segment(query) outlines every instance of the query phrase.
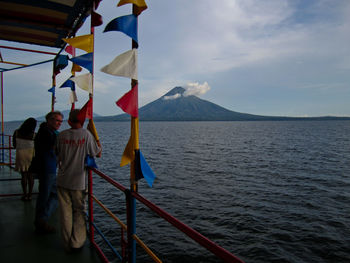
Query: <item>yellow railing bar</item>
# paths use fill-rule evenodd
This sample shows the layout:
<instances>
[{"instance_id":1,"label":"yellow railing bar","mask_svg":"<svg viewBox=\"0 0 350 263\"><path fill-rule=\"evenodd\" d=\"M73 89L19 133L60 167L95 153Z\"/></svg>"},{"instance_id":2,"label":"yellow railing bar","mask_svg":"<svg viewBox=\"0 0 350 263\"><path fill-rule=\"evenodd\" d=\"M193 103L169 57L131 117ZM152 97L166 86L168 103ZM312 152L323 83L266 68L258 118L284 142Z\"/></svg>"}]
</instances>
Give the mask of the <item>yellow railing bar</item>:
<instances>
[{"instance_id":1,"label":"yellow railing bar","mask_svg":"<svg viewBox=\"0 0 350 263\"><path fill-rule=\"evenodd\" d=\"M14 65L25 66L29 66L26 64L18 63L14 62L4 61L0 61L0 63L9 64Z\"/></svg>"},{"instance_id":2,"label":"yellow railing bar","mask_svg":"<svg viewBox=\"0 0 350 263\"><path fill-rule=\"evenodd\" d=\"M118 218L105 206L103 205L101 201L100 201L93 195L92 194L93 199L110 215L124 230L127 230L127 226Z\"/></svg>"},{"instance_id":3,"label":"yellow railing bar","mask_svg":"<svg viewBox=\"0 0 350 263\"><path fill-rule=\"evenodd\" d=\"M147 247L142 240L138 238L136 234L134 234L133 237L141 247L145 250L147 254L151 256L154 261L158 263L162 263L162 261Z\"/></svg>"},{"instance_id":4,"label":"yellow railing bar","mask_svg":"<svg viewBox=\"0 0 350 263\"><path fill-rule=\"evenodd\" d=\"M154 261L158 263L162 263L162 261L153 253L151 249L149 249L145 243L135 234L134 233L133 237L136 241L145 251L149 256L151 256ZM93 194L92 197L107 213L126 231L127 230L127 226L117 217L104 205L103 205L101 201L99 201Z\"/></svg>"}]
</instances>

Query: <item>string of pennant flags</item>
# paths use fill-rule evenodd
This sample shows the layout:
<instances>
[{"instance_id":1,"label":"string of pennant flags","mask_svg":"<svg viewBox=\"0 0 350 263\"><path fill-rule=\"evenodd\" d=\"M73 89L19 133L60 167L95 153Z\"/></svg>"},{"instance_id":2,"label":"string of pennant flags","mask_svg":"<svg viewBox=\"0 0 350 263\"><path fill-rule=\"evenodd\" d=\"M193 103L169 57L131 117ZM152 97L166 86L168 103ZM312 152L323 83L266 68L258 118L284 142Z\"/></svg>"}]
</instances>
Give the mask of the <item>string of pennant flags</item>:
<instances>
[{"instance_id":1,"label":"string of pennant flags","mask_svg":"<svg viewBox=\"0 0 350 263\"><path fill-rule=\"evenodd\" d=\"M137 16L148 8L144 0L120 0L117 7L127 4L134 4L134 14L118 17L110 21L106 26L103 33L114 31L118 31L123 33L134 41L133 48L115 57L111 62L100 69L103 72L115 76L125 77L134 80L131 90L125 93L116 103L122 110L134 118L138 118L138 66L137 49L139 44L138 39ZM56 72L63 68L59 65L63 64L63 67L68 64L68 60L72 62L71 76L58 88L70 88L71 92L70 101L72 105L78 100L75 91L75 85L87 92L91 95L93 90L93 72L94 38L94 34L89 34L70 38L62 39L68 44L64 51L73 56L70 59L66 56L61 55L63 62L58 62ZM133 162L135 163L135 180L144 178L151 188L156 177L148 164L141 151L135 144L135 133L133 130L121 158L120 166L124 166ZM87 128L92 132L96 140L99 140L95 126L92 119L92 96L90 96L88 102L80 109L79 119L83 123L86 118L90 120ZM96 0L94 9L91 15L91 24L93 27L102 25L102 16L95 12L100 2ZM75 48L85 51L85 55L75 56ZM76 72L82 72L83 67L89 72L75 76ZM55 85L48 90L55 95ZM134 124L131 129L138 129Z\"/></svg>"}]
</instances>

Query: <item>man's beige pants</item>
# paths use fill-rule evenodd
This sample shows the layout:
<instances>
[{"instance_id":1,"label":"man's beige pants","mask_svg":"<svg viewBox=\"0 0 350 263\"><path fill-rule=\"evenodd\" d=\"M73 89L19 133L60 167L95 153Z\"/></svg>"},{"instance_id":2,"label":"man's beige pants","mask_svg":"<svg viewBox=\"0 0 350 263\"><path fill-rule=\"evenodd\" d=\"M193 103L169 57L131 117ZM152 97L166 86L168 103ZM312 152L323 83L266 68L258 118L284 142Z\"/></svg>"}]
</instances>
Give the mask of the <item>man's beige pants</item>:
<instances>
[{"instance_id":1,"label":"man's beige pants","mask_svg":"<svg viewBox=\"0 0 350 263\"><path fill-rule=\"evenodd\" d=\"M69 250L71 248L79 248L83 246L85 242L86 238L86 225L84 207L85 209L85 191L81 190L71 190L60 187L57 187L59 207L60 214L61 228L61 233L63 238L65 249Z\"/></svg>"}]
</instances>

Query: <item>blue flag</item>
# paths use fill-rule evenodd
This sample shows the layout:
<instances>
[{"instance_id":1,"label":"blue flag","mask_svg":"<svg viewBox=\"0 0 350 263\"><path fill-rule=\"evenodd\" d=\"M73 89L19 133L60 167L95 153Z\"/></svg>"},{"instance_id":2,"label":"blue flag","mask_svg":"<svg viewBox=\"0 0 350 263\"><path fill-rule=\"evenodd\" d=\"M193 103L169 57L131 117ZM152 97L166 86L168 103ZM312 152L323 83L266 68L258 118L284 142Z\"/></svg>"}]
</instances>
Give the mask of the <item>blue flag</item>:
<instances>
[{"instance_id":1,"label":"blue flag","mask_svg":"<svg viewBox=\"0 0 350 263\"><path fill-rule=\"evenodd\" d=\"M138 42L137 31L137 18L136 16L132 14L133 15L128 15L119 17L114 19L108 23L103 32L114 31L120 31L132 38L134 41Z\"/></svg>"},{"instance_id":2,"label":"blue flag","mask_svg":"<svg viewBox=\"0 0 350 263\"><path fill-rule=\"evenodd\" d=\"M52 87L47 91L50 92L54 95L52 96L55 96L55 86Z\"/></svg>"},{"instance_id":3,"label":"blue flag","mask_svg":"<svg viewBox=\"0 0 350 263\"><path fill-rule=\"evenodd\" d=\"M95 160L92 156L88 155L87 155L85 159L85 166L91 168L98 168L95 162Z\"/></svg>"},{"instance_id":4,"label":"blue flag","mask_svg":"<svg viewBox=\"0 0 350 263\"><path fill-rule=\"evenodd\" d=\"M93 63L93 52L92 52L90 53L89 53L76 57L70 59L72 62L87 69L92 73Z\"/></svg>"},{"instance_id":5,"label":"blue flag","mask_svg":"<svg viewBox=\"0 0 350 263\"><path fill-rule=\"evenodd\" d=\"M58 88L61 88L70 87L73 92L75 89L75 84L72 80L68 79Z\"/></svg>"},{"instance_id":6,"label":"blue flag","mask_svg":"<svg viewBox=\"0 0 350 263\"><path fill-rule=\"evenodd\" d=\"M154 181L156 176L155 175L150 167L146 161L140 150L136 150L135 160L136 164L136 168L135 172L136 174L135 179L138 180L142 178L144 178L147 182L150 187L152 187Z\"/></svg>"}]
</instances>

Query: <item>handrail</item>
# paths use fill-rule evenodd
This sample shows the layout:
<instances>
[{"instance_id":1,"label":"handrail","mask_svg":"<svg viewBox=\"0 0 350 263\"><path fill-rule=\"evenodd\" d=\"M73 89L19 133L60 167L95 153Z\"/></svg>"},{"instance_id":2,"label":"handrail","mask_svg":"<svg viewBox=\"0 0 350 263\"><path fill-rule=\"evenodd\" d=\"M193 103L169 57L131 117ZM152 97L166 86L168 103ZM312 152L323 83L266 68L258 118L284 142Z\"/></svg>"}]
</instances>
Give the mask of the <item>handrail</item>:
<instances>
[{"instance_id":1,"label":"handrail","mask_svg":"<svg viewBox=\"0 0 350 263\"><path fill-rule=\"evenodd\" d=\"M94 168L91 168L90 171L95 173L120 190L126 194L127 200L128 203L128 198L134 198L140 202L154 212L159 216L167 221L190 238L195 241L200 245L205 248L212 253L218 258L222 259L224 262L237 263L245 263L243 261L225 249L221 247L195 230L183 223L179 220L145 198L138 193L129 190L122 185L100 171ZM134 235L131 237L137 241L139 239ZM158 262L150 253L149 255L157 262ZM143 247L143 242L141 243L137 242ZM146 253L149 248L145 248ZM95 199L95 197L90 197Z\"/></svg>"},{"instance_id":2,"label":"handrail","mask_svg":"<svg viewBox=\"0 0 350 263\"><path fill-rule=\"evenodd\" d=\"M127 226L104 205L101 201L97 199L95 195L89 193L89 199L93 199L99 206L121 226L122 236L122 254L125 255L125 244L123 234L123 230L127 231ZM132 237L146 252L155 262L160 263L162 262L144 242L135 234L133 234ZM94 172L121 191L126 195L130 191L120 184L98 170L94 170ZM94 222L89 219L93 218L92 211L89 211L89 217L88 215L90 227L93 226L93 229L89 229L91 230L96 229L98 233L107 244L112 250L115 255L120 258L120 254L113 248L112 248L110 243L96 226ZM93 240L95 236L90 234L90 238ZM92 186L92 182L89 181L89 185ZM103 262L108 262L107 260ZM89 205L92 207L92 204Z\"/></svg>"},{"instance_id":3,"label":"handrail","mask_svg":"<svg viewBox=\"0 0 350 263\"><path fill-rule=\"evenodd\" d=\"M0 165L7 165L11 166L13 165L12 160L12 150L16 148L12 147L12 136L1 133L0 134L1 140L0 144L1 156L0 161ZM7 150L9 151L8 158L8 162L5 162L5 150ZM7 143L5 143L5 137L8 137Z\"/></svg>"}]
</instances>

